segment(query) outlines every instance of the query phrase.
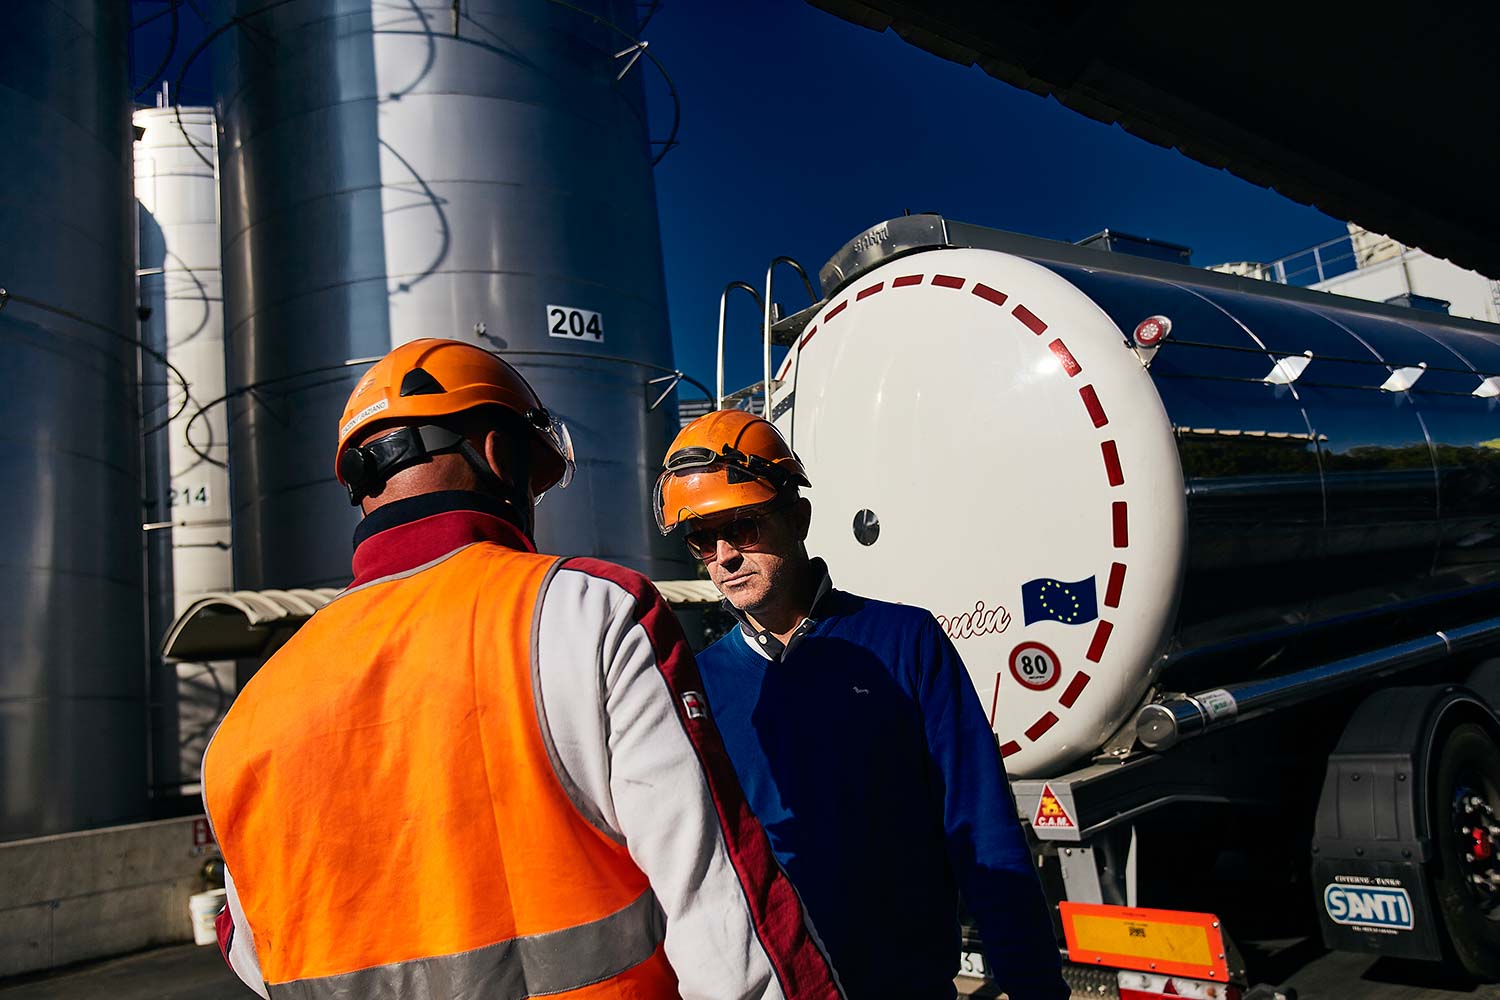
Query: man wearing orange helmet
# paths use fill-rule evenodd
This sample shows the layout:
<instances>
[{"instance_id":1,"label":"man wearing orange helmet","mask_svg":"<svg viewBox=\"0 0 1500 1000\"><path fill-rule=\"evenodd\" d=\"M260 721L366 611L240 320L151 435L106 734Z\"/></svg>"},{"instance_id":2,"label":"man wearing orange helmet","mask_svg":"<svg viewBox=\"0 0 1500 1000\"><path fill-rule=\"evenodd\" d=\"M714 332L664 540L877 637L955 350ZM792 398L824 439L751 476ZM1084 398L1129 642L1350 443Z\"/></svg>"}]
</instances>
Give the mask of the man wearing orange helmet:
<instances>
[{"instance_id":1,"label":"man wearing orange helmet","mask_svg":"<svg viewBox=\"0 0 1500 1000\"><path fill-rule=\"evenodd\" d=\"M691 551L703 562L739 626L698 656L709 707L753 808L768 831L774 851L800 892L850 997L952 998L959 959L958 894L979 924L991 975L1013 1000L1063 1000L1068 994L1045 902L993 736L961 660L930 612L868 599L833 589L826 565L805 551L812 507L799 491L811 485L803 466L770 422L741 411L716 411L687 425L672 444L654 494L658 526L664 534L680 528Z\"/></svg>"},{"instance_id":2,"label":"man wearing orange helmet","mask_svg":"<svg viewBox=\"0 0 1500 1000\"><path fill-rule=\"evenodd\" d=\"M707 720L695 666L670 612L643 576L605 562L538 555L531 538L533 504L573 474L570 437L515 369L475 345L422 339L394 349L359 381L340 420L337 477L366 515L355 534L354 582L296 633L244 688L208 748L203 768L205 805L226 861L227 906L219 921L221 949L236 972L262 996L421 998L550 996L650 1000L683 997L837 998L837 982Z\"/></svg>"}]
</instances>

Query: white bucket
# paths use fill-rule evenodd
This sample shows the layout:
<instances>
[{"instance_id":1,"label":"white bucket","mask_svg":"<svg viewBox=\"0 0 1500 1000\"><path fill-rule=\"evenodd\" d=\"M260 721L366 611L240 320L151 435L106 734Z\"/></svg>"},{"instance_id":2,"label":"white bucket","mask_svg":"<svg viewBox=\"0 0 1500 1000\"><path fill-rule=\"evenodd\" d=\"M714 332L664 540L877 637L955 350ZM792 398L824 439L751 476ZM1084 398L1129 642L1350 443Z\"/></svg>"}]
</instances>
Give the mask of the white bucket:
<instances>
[{"instance_id":1,"label":"white bucket","mask_svg":"<svg viewBox=\"0 0 1500 1000\"><path fill-rule=\"evenodd\" d=\"M200 945L214 945L218 941L215 923L217 915L226 906L227 894L225 889L219 888L192 895L189 901L195 944Z\"/></svg>"}]
</instances>

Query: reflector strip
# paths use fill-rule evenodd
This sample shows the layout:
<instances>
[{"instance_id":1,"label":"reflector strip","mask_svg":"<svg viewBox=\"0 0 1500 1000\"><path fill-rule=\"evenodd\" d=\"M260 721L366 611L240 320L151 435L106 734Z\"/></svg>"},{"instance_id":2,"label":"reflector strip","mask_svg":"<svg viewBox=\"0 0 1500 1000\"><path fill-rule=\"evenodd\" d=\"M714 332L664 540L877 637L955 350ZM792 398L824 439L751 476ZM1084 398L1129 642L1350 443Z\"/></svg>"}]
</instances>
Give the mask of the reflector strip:
<instances>
[{"instance_id":1,"label":"reflector strip","mask_svg":"<svg viewBox=\"0 0 1500 1000\"><path fill-rule=\"evenodd\" d=\"M1226 983L1229 976L1219 921L1213 914L1136 908L1062 901L1059 906L1070 962L1152 972L1164 975Z\"/></svg>"},{"instance_id":2,"label":"reflector strip","mask_svg":"<svg viewBox=\"0 0 1500 1000\"><path fill-rule=\"evenodd\" d=\"M1039 336L1043 334L1047 328L1047 324L1039 318L1022 304L1017 304L1012 311L1014 315L1035 334Z\"/></svg>"},{"instance_id":3,"label":"reflector strip","mask_svg":"<svg viewBox=\"0 0 1500 1000\"><path fill-rule=\"evenodd\" d=\"M1062 707L1071 708L1090 680L1090 675L1081 671L1073 678L1059 700Z\"/></svg>"},{"instance_id":4,"label":"reflector strip","mask_svg":"<svg viewBox=\"0 0 1500 1000\"><path fill-rule=\"evenodd\" d=\"M848 304L847 299L832 307L824 317L825 324L834 318L846 308Z\"/></svg>"},{"instance_id":5,"label":"reflector strip","mask_svg":"<svg viewBox=\"0 0 1500 1000\"><path fill-rule=\"evenodd\" d=\"M981 283L977 283L972 290L972 294L982 298L998 306L1003 306L1008 297L1006 294Z\"/></svg>"},{"instance_id":6,"label":"reflector strip","mask_svg":"<svg viewBox=\"0 0 1500 1000\"><path fill-rule=\"evenodd\" d=\"M962 277L947 275L934 275L931 282L935 286L947 288L958 289L964 286L966 279Z\"/></svg>"},{"instance_id":7,"label":"reflector strip","mask_svg":"<svg viewBox=\"0 0 1500 1000\"><path fill-rule=\"evenodd\" d=\"M1113 541L1114 547L1119 548L1128 547L1128 528L1127 505L1123 500L1112 503Z\"/></svg>"},{"instance_id":8,"label":"reflector strip","mask_svg":"<svg viewBox=\"0 0 1500 1000\"><path fill-rule=\"evenodd\" d=\"M1112 487L1123 486L1124 480L1116 443L1112 438L1101 443L1102 454L1109 482Z\"/></svg>"},{"instance_id":9,"label":"reflector strip","mask_svg":"<svg viewBox=\"0 0 1500 1000\"><path fill-rule=\"evenodd\" d=\"M1102 620L1097 623L1094 635L1086 655L1087 660L1097 663L1100 661L1113 629L1112 623Z\"/></svg>"},{"instance_id":10,"label":"reflector strip","mask_svg":"<svg viewBox=\"0 0 1500 1000\"><path fill-rule=\"evenodd\" d=\"M856 301L862 300L883 290L884 286L884 282L879 282L860 291L856 296Z\"/></svg>"},{"instance_id":11,"label":"reflector strip","mask_svg":"<svg viewBox=\"0 0 1500 1000\"><path fill-rule=\"evenodd\" d=\"M1050 711L1045 714L1025 732L1026 737L1033 742L1037 740L1058 722L1058 717Z\"/></svg>"},{"instance_id":12,"label":"reflector strip","mask_svg":"<svg viewBox=\"0 0 1500 1000\"><path fill-rule=\"evenodd\" d=\"M896 278L892 283L892 287L905 287L922 283L924 275L917 274L903 276Z\"/></svg>"},{"instance_id":13,"label":"reflector strip","mask_svg":"<svg viewBox=\"0 0 1500 1000\"><path fill-rule=\"evenodd\" d=\"M1005 743L999 748L1002 755L1002 759L1006 758L1020 751L1022 746L1017 742L1013 740Z\"/></svg>"},{"instance_id":14,"label":"reflector strip","mask_svg":"<svg viewBox=\"0 0 1500 1000\"><path fill-rule=\"evenodd\" d=\"M817 326L813 326L807 331L799 341L798 348L800 349L808 344L817 332L818 328Z\"/></svg>"},{"instance_id":15,"label":"reflector strip","mask_svg":"<svg viewBox=\"0 0 1500 1000\"><path fill-rule=\"evenodd\" d=\"M1048 345L1050 349L1058 359L1067 375L1072 378L1081 372L1081 366L1060 339L1055 339Z\"/></svg>"},{"instance_id":16,"label":"reflector strip","mask_svg":"<svg viewBox=\"0 0 1500 1000\"><path fill-rule=\"evenodd\" d=\"M1125 564L1115 563L1112 565L1104 599L1104 603L1108 608L1118 608L1126 570Z\"/></svg>"},{"instance_id":17,"label":"reflector strip","mask_svg":"<svg viewBox=\"0 0 1500 1000\"><path fill-rule=\"evenodd\" d=\"M1096 391L1090 383L1080 388L1079 393L1093 423L1096 428L1101 428L1108 423L1108 419L1099 401Z\"/></svg>"}]
</instances>

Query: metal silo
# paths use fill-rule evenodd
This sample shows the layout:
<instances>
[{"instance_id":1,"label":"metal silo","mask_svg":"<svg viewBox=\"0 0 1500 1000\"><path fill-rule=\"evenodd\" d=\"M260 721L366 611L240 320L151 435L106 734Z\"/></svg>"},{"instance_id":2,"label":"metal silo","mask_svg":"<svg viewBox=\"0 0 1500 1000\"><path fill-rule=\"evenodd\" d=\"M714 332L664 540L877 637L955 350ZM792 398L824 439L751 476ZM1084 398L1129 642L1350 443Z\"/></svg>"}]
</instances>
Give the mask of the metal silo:
<instances>
[{"instance_id":1,"label":"metal silo","mask_svg":"<svg viewBox=\"0 0 1500 1000\"><path fill-rule=\"evenodd\" d=\"M0 453L0 597L7 610L0 624L0 839L67 831L140 817L145 807L144 659L140 471L136 334L133 309L129 102L127 76L127 4L96 2L9 4L0 23L0 174L7 190L0 198L0 355L0 423L7 439Z\"/></svg>"},{"instance_id":2,"label":"metal silo","mask_svg":"<svg viewBox=\"0 0 1500 1000\"><path fill-rule=\"evenodd\" d=\"M454 337L501 349L571 427L581 461L574 487L547 497L539 514L539 544L545 550L603 556L660 576L688 576L688 566L655 535L647 497L676 416L672 399L650 411L661 389L647 384L671 368L671 354L642 83L646 63L630 66L636 6L627 0L493 0L285 4L257 14L258 1L220 4L220 19L245 18L220 52L221 151L237 586L334 586L348 580L349 532L357 519L331 474L337 413L363 367L343 365L421 336Z\"/></svg>"},{"instance_id":3,"label":"metal silo","mask_svg":"<svg viewBox=\"0 0 1500 1000\"><path fill-rule=\"evenodd\" d=\"M232 589L227 431L222 406L199 411L200 406L224 395L225 367L217 176L212 165L216 140L211 109L161 107L136 111L135 190L141 213L139 284L142 303L151 309L143 331L146 341L162 353L168 365L148 354L143 381L148 513L151 548L152 617L150 638L155 676L153 742L157 781L195 780L208 736L226 708L234 690L233 662L162 664L157 651L167 624L199 595Z\"/></svg>"}]
</instances>

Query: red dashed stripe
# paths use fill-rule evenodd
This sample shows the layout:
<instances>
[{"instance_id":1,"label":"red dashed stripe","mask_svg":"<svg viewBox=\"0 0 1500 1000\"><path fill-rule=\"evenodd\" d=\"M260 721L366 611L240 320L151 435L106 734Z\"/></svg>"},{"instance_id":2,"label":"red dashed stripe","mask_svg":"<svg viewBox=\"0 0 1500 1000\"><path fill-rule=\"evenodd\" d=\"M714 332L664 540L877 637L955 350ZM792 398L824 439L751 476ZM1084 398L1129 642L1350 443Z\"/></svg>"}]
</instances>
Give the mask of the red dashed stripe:
<instances>
[{"instance_id":1,"label":"red dashed stripe","mask_svg":"<svg viewBox=\"0 0 1500 1000\"><path fill-rule=\"evenodd\" d=\"M1078 375L1081 371L1081 367L1071 353L1060 339L1054 339L1048 346L1061 363L1064 370L1071 377Z\"/></svg>"},{"instance_id":2,"label":"red dashed stripe","mask_svg":"<svg viewBox=\"0 0 1500 1000\"><path fill-rule=\"evenodd\" d=\"M1127 504L1123 500L1112 503L1113 541L1115 548L1128 548L1128 527Z\"/></svg>"},{"instance_id":3,"label":"red dashed stripe","mask_svg":"<svg viewBox=\"0 0 1500 1000\"><path fill-rule=\"evenodd\" d=\"M1118 608L1127 566L1117 562L1112 564L1104 601L1106 606L1112 608Z\"/></svg>"},{"instance_id":4,"label":"red dashed stripe","mask_svg":"<svg viewBox=\"0 0 1500 1000\"><path fill-rule=\"evenodd\" d=\"M1111 439L1101 443L1101 450L1109 482L1112 487L1117 487L1123 485L1124 479L1117 448L1116 442Z\"/></svg>"},{"instance_id":5,"label":"red dashed stripe","mask_svg":"<svg viewBox=\"0 0 1500 1000\"><path fill-rule=\"evenodd\" d=\"M1108 621L1102 620L1097 623L1095 632L1086 655L1087 659L1094 663L1099 663L1113 630L1113 625Z\"/></svg>"},{"instance_id":6,"label":"red dashed stripe","mask_svg":"<svg viewBox=\"0 0 1500 1000\"><path fill-rule=\"evenodd\" d=\"M956 276L944 275L938 274L932 278L931 284L940 287L958 289L963 287L966 282L965 278Z\"/></svg>"},{"instance_id":7,"label":"red dashed stripe","mask_svg":"<svg viewBox=\"0 0 1500 1000\"><path fill-rule=\"evenodd\" d=\"M1017 304L1013 310L1013 314L1028 328L1035 334L1039 336L1043 334L1047 328L1047 324L1028 309L1022 304Z\"/></svg>"},{"instance_id":8,"label":"red dashed stripe","mask_svg":"<svg viewBox=\"0 0 1500 1000\"><path fill-rule=\"evenodd\" d=\"M1003 306L1007 300L1008 296L1004 293L981 283L976 283L971 293L982 298L998 306Z\"/></svg>"},{"instance_id":9,"label":"red dashed stripe","mask_svg":"<svg viewBox=\"0 0 1500 1000\"><path fill-rule=\"evenodd\" d=\"M1080 671L1075 676L1059 699L1060 704L1066 708L1071 708L1091 678L1088 674Z\"/></svg>"},{"instance_id":10,"label":"red dashed stripe","mask_svg":"<svg viewBox=\"0 0 1500 1000\"><path fill-rule=\"evenodd\" d=\"M898 277L892 281L892 287L905 287L922 283L924 275L918 274Z\"/></svg>"},{"instance_id":11,"label":"red dashed stripe","mask_svg":"<svg viewBox=\"0 0 1500 1000\"><path fill-rule=\"evenodd\" d=\"M884 286L884 282L879 282L860 291L856 296L856 301L862 300L883 290Z\"/></svg>"},{"instance_id":12,"label":"red dashed stripe","mask_svg":"<svg viewBox=\"0 0 1500 1000\"><path fill-rule=\"evenodd\" d=\"M1057 716L1050 711L1046 713L1024 732L1029 741L1035 742L1059 721Z\"/></svg>"},{"instance_id":13,"label":"red dashed stripe","mask_svg":"<svg viewBox=\"0 0 1500 1000\"><path fill-rule=\"evenodd\" d=\"M999 748L1003 759L1021 751L1021 745L1017 742L1013 740L1006 742Z\"/></svg>"},{"instance_id":14,"label":"red dashed stripe","mask_svg":"<svg viewBox=\"0 0 1500 1000\"><path fill-rule=\"evenodd\" d=\"M833 319L847 307L849 301L845 300L832 307L824 317L824 324Z\"/></svg>"},{"instance_id":15,"label":"red dashed stripe","mask_svg":"<svg viewBox=\"0 0 1500 1000\"><path fill-rule=\"evenodd\" d=\"M812 340L818 329L818 326L813 326L807 331L799 341L798 346L799 350L807 345Z\"/></svg>"},{"instance_id":16,"label":"red dashed stripe","mask_svg":"<svg viewBox=\"0 0 1500 1000\"><path fill-rule=\"evenodd\" d=\"M1093 423L1096 428L1101 428L1108 423L1108 419L1098 399L1097 393L1091 383L1080 388L1079 393Z\"/></svg>"}]
</instances>

